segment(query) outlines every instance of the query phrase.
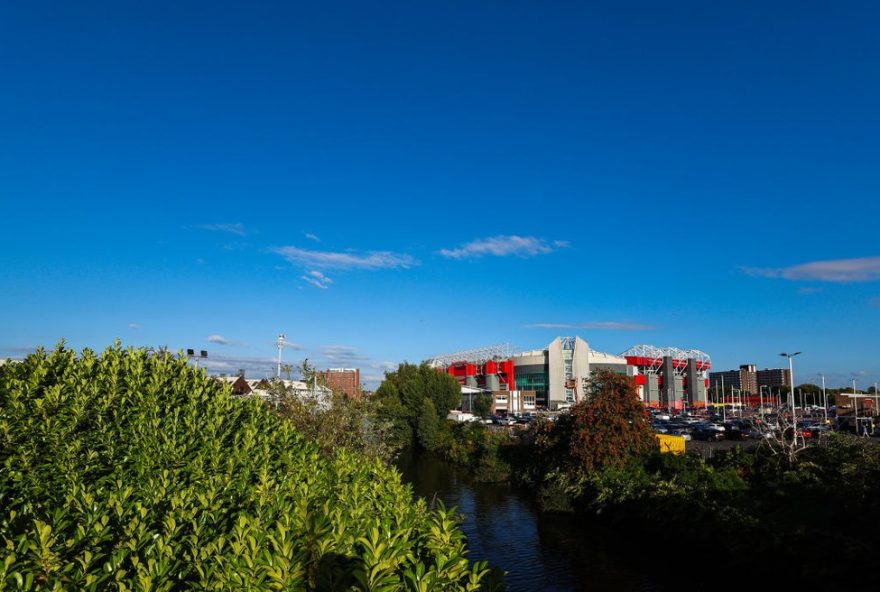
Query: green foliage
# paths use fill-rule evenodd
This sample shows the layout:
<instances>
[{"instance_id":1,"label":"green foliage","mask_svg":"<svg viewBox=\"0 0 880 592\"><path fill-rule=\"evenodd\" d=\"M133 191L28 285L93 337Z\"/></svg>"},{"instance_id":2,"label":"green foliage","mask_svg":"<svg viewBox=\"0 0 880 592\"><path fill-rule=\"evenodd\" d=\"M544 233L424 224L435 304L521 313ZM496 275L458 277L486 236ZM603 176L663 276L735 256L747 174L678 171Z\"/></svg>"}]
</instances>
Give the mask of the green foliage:
<instances>
[{"instance_id":1,"label":"green foliage","mask_svg":"<svg viewBox=\"0 0 880 592\"><path fill-rule=\"evenodd\" d=\"M283 383L277 382L272 385L280 401L277 411L281 416L291 421L299 432L317 443L325 455L332 455L341 447L390 464L395 453L391 443L391 422L378 416L378 404L371 398L349 398L344 393L333 391L327 406L315 398L299 396L284 387Z\"/></svg>"},{"instance_id":2,"label":"green foliage","mask_svg":"<svg viewBox=\"0 0 880 592\"><path fill-rule=\"evenodd\" d=\"M482 482L498 482L507 480L511 472L509 457L516 451L518 441L512 438L503 430L495 431L480 423L446 421L437 448L445 460L467 467L476 480Z\"/></svg>"},{"instance_id":3,"label":"green foliage","mask_svg":"<svg viewBox=\"0 0 880 592\"><path fill-rule=\"evenodd\" d=\"M40 350L20 362L0 368L0 590L384 590L477 590L488 571L483 564L468 564L463 536L451 512L428 509L389 467L344 449L330 455L258 401L231 398L229 387L186 365L186 360L167 354L120 348L118 344L98 356L86 349L80 356L60 345L51 353Z\"/></svg>"},{"instance_id":4,"label":"green foliage","mask_svg":"<svg viewBox=\"0 0 880 592\"><path fill-rule=\"evenodd\" d=\"M419 442L418 433L419 424L426 399L431 401L438 421L443 421L450 410L459 407L461 400L460 386L454 378L444 373L438 372L426 364L418 366L404 363L400 365L397 371L386 373L385 379L377 390L375 396L380 405L379 416L391 422L396 444L402 448Z\"/></svg>"},{"instance_id":5,"label":"green foliage","mask_svg":"<svg viewBox=\"0 0 880 592\"><path fill-rule=\"evenodd\" d=\"M492 396L487 394L481 394L475 398L473 402L473 413L476 417L487 418L491 414L492 402Z\"/></svg>"},{"instance_id":6,"label":"green foliage","mask_svg":"<svg viewBox=\"0 0 880 592\"><path fill-rule=\"evenodd\" d=\"M429 398L424 398L421 403L421 407L419 415L417 419L417 435L420 445L426 450L430 451L436 449L439 429L438 426L439 421L433 401Z\"/></svg>"}]
</instances>

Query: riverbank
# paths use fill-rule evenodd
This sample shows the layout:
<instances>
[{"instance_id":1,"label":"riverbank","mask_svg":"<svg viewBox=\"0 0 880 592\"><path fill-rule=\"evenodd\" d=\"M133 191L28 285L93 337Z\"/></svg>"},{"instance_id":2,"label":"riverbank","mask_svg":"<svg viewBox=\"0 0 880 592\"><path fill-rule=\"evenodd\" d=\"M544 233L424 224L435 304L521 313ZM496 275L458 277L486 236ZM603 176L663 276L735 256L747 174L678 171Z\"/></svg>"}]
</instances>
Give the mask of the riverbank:
<instances>
[{"instance_id":1,"label":"riverbank","mask_svg":"<svg viewBox=\"0 0 880 592\"><path fill-rule=\"evenodd\" d=\"M746 582L720 576L729 572L750 573L749 579L767 584L791 584L837 591L866 584L864 571L840 569L845 564L869 566L878 552L868 529L852 527L855 516L864 526L880 524L880 515L874 503L880 493L880 454L873 443L836 433L817 445L802 451L793 463L765 448L714 450L711 458L649 454L632 458L626 465L574 472L563 462L550 463L541 450L561 450L542 433L512 438L504 432L488 430L483 426L451 426L447 440L452 445L437 452L458 463L472 480L501 481L528 498L543 516L565 510L575 542L588 527L590 534L601 533L603 552L631 557L634 572L656 574L651 584L658 588L693 587L711 582L713 589L740 589ZM491 506L482 510L494 515Z\"/></svg>"}]
</instances>

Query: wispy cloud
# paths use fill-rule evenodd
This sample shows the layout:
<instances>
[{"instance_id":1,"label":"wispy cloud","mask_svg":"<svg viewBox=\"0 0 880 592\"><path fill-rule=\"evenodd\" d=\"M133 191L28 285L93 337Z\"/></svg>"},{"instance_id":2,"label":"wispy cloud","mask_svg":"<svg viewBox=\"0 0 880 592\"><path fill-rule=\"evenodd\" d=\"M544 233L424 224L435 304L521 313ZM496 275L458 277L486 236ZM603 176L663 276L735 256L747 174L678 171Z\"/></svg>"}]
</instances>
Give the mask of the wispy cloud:
<instances>
[{"instance_id":1,"label":"wispy cloud","mask_svg":"<svg viewBox=\"0 0 880 592\"><path fill-rule=\"evenodd\" d=\"M862 258L816 261L783 268L766 268L744 267L739 268L745 273L755 277L778 278L793 281L819 281L845 283L854 282L867 282L880 280L880 257L868 257Z\"/></svg>"},{"instance_id":2,"label":"wispy cloud","mask_svg":"<svg viewBox=\"0 0 880 592\"><path fill-rule=\"evenodd\" d=\"M507 256L528 257L550 253L559 248L564 248L568 246L567 241L554 241L550 243L542 239L530 236L524 237L513 235L508 235L476 240L453 249L441 249L438 253L444 257L454 259L477 258L488 256Z\"/></svg>"},{"instance_id":3,"label":"wispy cloud","mask_svg":"<svg viewBox=\"0 0 880 592\"><path fill-rule=\"evenodd\" d=\"M285 338L283 346L286 349L301 351L306 349L304 345L290 341ZM277 340L273 340L270 342L265 342L265 345L273 348L277 348Z\"/></svg>"},{"instance_id":4,"label":"wispy cloud","mask_svg":"<svg viewBox=\"0 0 880 592\"><path fill-rule=\"evenodd\" d=\"M247 231L245 227L242 223L224 223L220 224L208 224L199 226L200 229L212 231L230 233L239 236L243 236L247 235Z\"/></svg>"},{"instance_id":5,"label":"wispy cloud","mask_svg":"<svg viewBox=\"0 0 880 592\"><path fill-rule=\"evenodd\" d=\"M398 369L399 364L393 362L385 361L382 362L370 364L370 368L377 370L386 371L393 371Z\"/></svg>"},{"instance_id":6,"label":"wispy cloud","mask_svg":"<svg viewBox=\"0 0 880 592\"><path fill-rule=\"evenodd\" d=\"M140 325L137 323L129 323L128 326L128 328L132 330L136 330L140 329Z\"/></svg>"},{"instance_id":7,"label":"wispy cloud","mask_svg":"<svg viewBox=\"0 0 880 592\"><path fill-rule=\"evenodd\" d=\"M225 346L244 346L245 344L240 341L228 339L221 335L217 334L207 336L207 341L214 344Z\"/></svg>"},{"instance_id":8,"label":"wispy cloud","mask_svg":"<svg viewBox=\"0 0 880 592\"><path fill-rule=\"evenodd\" d=\"M333 363L348 364L353 364L368 361L369 357L361 355L356 348L339 345L323 346L320 351L321 355L329 362Z\"/></svg>"},{"instance_id":9,"label":"wispy cloud","mask_svg":"<svg viewBox=\"0 0 880 592\"><path fill-rule=\"evenodd\" d=\"M320 272L313 270L302 276L301 279L314 286L321 289L326 289L333 283L332 279Z\"/></svg>"},{"instance_id":10,"label":"wispy cloud","mask_svg":"<svg viewBox=\"0 0 880 592\"><path fill-rule=\"evenodd\" d=\"M283 257L290 263L308 268L329 269L358 269L371 270L405 268L410 268L420 263L410 255L383 251L375 251L362 254L354 252L341 252L310 250L291 246L285 246L271 249L271 251Z\"/></svg>"},{"instance_id":11,"label":"wispy cloud","mask_svg":"<svg viewBox=\"0 0 880 592\"><path fill-rule=\"evenodd\" d=\"M304 235L306 239L316 242L321 242L319 238L315 234L311 233L305 233Z\"/></svg>"},{"instance_id":12,"label":"wispy cloud","mask_svg":"<svg viewBox=\"0 0 880 592\"><path fill-rule=\"evenodd\" d=\"M555 329L575 329L598 330L637 331L647 331L656 329L657 327L652 325L622 322L608 321L594 321L596 322L576 323L538 323L526 325L526 328Z\"/></svg>"}]
</instances>

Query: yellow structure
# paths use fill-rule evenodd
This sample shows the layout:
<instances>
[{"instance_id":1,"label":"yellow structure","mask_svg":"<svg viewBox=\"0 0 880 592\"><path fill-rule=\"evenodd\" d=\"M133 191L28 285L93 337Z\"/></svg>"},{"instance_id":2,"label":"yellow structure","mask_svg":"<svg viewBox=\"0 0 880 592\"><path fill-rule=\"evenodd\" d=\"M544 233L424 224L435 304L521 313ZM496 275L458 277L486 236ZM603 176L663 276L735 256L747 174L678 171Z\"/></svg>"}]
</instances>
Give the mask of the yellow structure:
<instances>
[{"instance_id":1,"label":"yellow structure","mask_svg":"<svg viewBox=\"0 0 880 592\"><path fill-rule=\"evenodd\" d=\"M686 449L684 437L662 434L655 434L659 444L661 452L665 453L680 454L684 454Z\"/></svg>"}]
</instances>

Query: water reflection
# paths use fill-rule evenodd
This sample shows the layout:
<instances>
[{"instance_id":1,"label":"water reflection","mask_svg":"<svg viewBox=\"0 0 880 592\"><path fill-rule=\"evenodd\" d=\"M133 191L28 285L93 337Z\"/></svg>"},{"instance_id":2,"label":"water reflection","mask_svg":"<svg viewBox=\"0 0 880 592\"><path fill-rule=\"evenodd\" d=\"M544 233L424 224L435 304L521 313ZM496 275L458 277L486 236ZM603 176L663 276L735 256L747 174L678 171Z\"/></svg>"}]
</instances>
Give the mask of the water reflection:
<instances>
[{"instance_id":1,"label":"water reflection","mask_svg":"<svg viewBox=\"0 0 880 592\"><path fill-rule=\"evenodd\" d=\"M505 584L510 592L538 590L547 592L581 590L600 591L655 590L644 576L631 569L638 560L638 554L616 557L609 555L599 535L565 515L540 513L529 497L504 485L475 483L459 468L426 455L405 455L397 462L403 478L412 485L415 493L430 501L436 497L448 506L455 506L464 517L462 528L467 537L471 560L484 560L507 573Z\"/></svg>"}]
</instances>

